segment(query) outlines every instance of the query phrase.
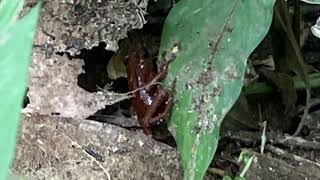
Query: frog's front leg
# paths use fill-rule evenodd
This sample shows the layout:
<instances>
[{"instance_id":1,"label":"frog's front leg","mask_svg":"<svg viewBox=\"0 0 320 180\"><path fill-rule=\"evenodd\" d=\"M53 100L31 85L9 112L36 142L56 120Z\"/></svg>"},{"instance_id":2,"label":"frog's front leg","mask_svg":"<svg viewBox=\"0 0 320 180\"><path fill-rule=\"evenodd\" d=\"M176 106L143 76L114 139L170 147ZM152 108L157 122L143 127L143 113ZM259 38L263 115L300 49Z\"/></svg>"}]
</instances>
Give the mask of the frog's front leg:
<instances>
[{"instance_id":1,"label":"frog's front leg","mask_svg":"<svg viewBox=\"0 0 320 180\"><path fill-rule=\"evenodd\" d=\"M153 79L149 84L150 85L146 87L146 91L150 91L150 90L153 86L157 85L157 82L163 81L166 76L168 72L168 68L169 64L173 61L164 60L161 64L159 70L159 72Z\"/></svg>"}]
</instances>

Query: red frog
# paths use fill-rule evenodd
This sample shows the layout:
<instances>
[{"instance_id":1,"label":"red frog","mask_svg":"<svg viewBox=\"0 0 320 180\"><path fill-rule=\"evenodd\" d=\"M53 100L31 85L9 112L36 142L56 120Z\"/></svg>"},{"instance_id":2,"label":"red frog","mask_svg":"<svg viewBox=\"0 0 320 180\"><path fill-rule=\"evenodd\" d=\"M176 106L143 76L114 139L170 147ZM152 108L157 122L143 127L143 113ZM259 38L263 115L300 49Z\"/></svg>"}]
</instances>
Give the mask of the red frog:
<instances>
[{"instance_id":1,"label":"red frog","mask_svg":"<svg viewBox=\"0 0 320 180\"><path fill-rule=\"evenodd\" d=\"M163 80L167 73L167 68L170 62L171 61L165 61L161 64L158 72L155 64L151 56L146 48L141 48L137 51L132 51L126 59L125 62L128 80L129 90L133 92L132 105L135 110L137 114L138 120L143 130L146 135L152 135L151 127L167 119L169 115L173 102L172 96L169 90L163 88L159 82Z\"/></svg>"}]
</instances>

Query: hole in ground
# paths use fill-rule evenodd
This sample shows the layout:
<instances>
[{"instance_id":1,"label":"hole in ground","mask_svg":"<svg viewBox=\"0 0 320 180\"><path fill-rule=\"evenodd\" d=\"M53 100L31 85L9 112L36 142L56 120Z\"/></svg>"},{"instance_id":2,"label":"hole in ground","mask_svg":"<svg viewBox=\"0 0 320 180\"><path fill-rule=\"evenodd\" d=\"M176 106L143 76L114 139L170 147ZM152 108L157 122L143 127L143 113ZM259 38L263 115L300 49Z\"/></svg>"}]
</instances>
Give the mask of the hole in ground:
<instances>
[{"instance_id":1,"label":"hole in ground","mask_svg":"<svg viewBox=\"0 0 320 180\"><path fill-rule=\"evenodd\" d=\"M122 77L115 80L109 78L107 68L107 66L110 60L115 53L111 51L106 50L106 42L100 42L99 45L94 47L90 49L82 49L79 55L72 56L65 52L57 52L56 54L61 56L65 54L72 60L81 59L84 61L84 65L82 67L85 72L78 75L78 86L89 92L97 92L99 88L104 88L107 84L109 87L109 91L120 93L124 93L128 92L128 88L127 79ZM123 101L112 105L108 105L91 116L86 119L94 120L100 122L105 122L105 118L104 115L108 115L119 116L119 110L121 110L121 114L125 116L130 116L129 112L130 102L128 99Z\"/></svg>"},{"instance_id":2,"label":"hole in ground","mask_svg":"<svg viewBox=\"0 0 320 180\"><path fill-rule=\"evenodd\" d=\"M113 81L108 78L107 69L107 65L112 56L113 56L114 52L106 50L105 47L106 47L106 43L104 42L100 42L98 46L96 46L89 50L87 49L82 49L80 54L73 57L74 58L84 59L84 66L82 67L85 72L80 74L78 77L78 85L82 88L89 92L94 92L98 91L98 87L104 88L107 83L111 83Z\"/></svg>"},{"instance_id":3,"label":"hole in ground","mask_svg":"<svg viewBox=\"0 0 320 180\"><path fill-rule=\"evenodd\" d=\"M127 79L122 77L115 80L109 78L107 70L107 66L110 60L115 53L111 51L106 50L106 42L100 42L98 46L96 46L89 50L87 49L82 49L80 54L73 57L74 58L84 59L84 63L83 70L86 71L78 76L78 85L82 88L89 92L97 92L98 88L102 88L106 86L106 85L110 85L109 90L118 93L124 93L128 92L128 88ZM120 110L124 116L131 116L128 112L130 105L129 99L124 101L117 103L113 105L108 105L103 109L99 110L93 115L87 118L95 121L104 122L103 117L105 115L118 115L118 111Z\"/></svg>"}]
</instances>

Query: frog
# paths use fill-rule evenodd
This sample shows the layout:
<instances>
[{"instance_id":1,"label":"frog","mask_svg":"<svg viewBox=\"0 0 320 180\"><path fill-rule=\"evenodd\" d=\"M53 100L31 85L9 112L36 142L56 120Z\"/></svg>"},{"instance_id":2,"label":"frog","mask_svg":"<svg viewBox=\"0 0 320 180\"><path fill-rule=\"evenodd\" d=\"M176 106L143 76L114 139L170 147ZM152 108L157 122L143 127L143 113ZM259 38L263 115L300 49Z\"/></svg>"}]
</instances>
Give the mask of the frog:
<instances>
[{"instance_id":1,"label":"frog","mask_svg":"<svg viewBox=\"0 0 320 180\"><path fill-rule=\"evenodd\" d=\"M146 135L152 136L152 128L156 125L168 120L173 103L173 98L172 91L168 89L164 88L160 82L165 78L168 72L168 67L171 61L165 59L159 66L159 71L152 56L146 47L141 47L137 49L130 51L124 61L126 69L129 90L132 92L132 106L136 113L139 123L143 130Z\"/></svg>"}]
</instances>

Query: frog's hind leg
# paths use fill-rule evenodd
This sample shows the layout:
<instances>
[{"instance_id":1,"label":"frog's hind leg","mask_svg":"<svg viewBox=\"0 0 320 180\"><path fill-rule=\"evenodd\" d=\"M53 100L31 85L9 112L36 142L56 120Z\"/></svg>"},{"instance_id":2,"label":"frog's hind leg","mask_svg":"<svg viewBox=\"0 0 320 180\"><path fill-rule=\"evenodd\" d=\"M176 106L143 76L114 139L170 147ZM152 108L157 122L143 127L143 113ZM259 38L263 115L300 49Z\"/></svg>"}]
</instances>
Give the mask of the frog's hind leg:
<instances>
[{"instance_id":1,"label":"frog's hind leg","mask_svg":"<svg viewBox=\"0 0 320 180\"><path fill-rule=\"evenodd\" d=\"M169 92L165 91L164 90L165 95L161 95L161 100L159 101L159 105L157 107L161 106L161 105L165 104L165 108L164 109L161 113L154 117L150 118L148 122L149 122L150 125L155 125L162 122L162 121L167 120L170 114L171 107L173 106L173 98L171 97ZM162 101L167 100L164 102Z\"/></svg>"},{"instance_id":2,"label":"frog's hind leg","mask_svg":"<svg viewBox=\"0 0 320 180\"><path fill-rule=\"evenodd\" d=\"M157 93L157 94L152 103L150 107L149 106L142 120L141 121L141 125L144 131L147 135L151 135L151 132L150 127L153 125L159 123L157 122L161 122L160 119L164 117L167 113L160 113L162 114L155 117L153 117L156 112L157 112L158 108L162 105L164 100L167 99L168 95L169 95L167 91L161 90ZM164 111L169 112L170 108L172 104L172 100L167 100L166 106Z\"/></svg>"}]
</instances>

